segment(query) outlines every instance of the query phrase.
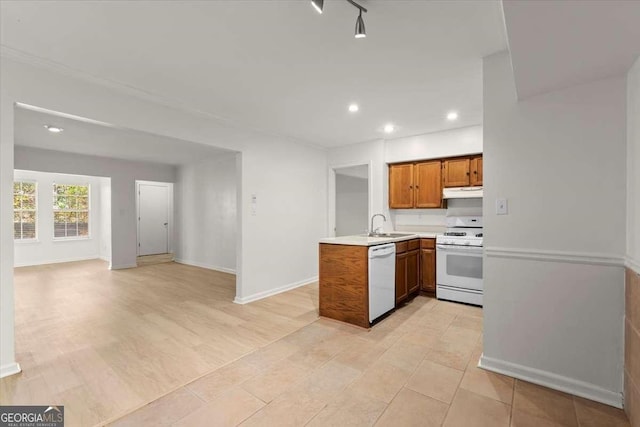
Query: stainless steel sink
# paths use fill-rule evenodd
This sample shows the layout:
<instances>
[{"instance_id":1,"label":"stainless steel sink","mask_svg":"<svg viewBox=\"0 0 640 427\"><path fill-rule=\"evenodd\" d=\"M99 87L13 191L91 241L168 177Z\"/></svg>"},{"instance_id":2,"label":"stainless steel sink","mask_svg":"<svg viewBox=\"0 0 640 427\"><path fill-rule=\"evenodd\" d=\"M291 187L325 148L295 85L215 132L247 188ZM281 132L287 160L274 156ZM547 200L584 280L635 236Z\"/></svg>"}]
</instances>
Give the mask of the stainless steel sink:
<instances>
[{"instance_id":1,"label":"stainless steel sink","mask_svg":"<svg viewBox=\"0 0 640 427\"><path fill-rule=\"evenodd\" d=\"M413 234L411 233L368 233L367 236L370 237L391 238L396 238L410 236Z\"/></svg>"}]
</instances>

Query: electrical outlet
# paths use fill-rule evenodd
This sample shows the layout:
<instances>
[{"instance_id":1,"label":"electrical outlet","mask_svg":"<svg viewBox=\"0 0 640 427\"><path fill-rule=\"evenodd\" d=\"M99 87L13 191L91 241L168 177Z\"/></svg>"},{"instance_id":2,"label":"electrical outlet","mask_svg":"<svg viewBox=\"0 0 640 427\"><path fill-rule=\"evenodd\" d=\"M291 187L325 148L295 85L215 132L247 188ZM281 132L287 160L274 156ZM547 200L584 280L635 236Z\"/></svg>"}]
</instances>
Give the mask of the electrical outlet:
<instances>
[{"instance_id":1,"label":"electrical outlet","mask_svg":"<svg viewBox=\"0 0 640 427\"><path fill-rule=\"evenodd\" d=\"M506 198L498 198L500 199L496 199L496 214L499 215L507 215L508 213L508 202Z\"/></svg>"}]
</instances>

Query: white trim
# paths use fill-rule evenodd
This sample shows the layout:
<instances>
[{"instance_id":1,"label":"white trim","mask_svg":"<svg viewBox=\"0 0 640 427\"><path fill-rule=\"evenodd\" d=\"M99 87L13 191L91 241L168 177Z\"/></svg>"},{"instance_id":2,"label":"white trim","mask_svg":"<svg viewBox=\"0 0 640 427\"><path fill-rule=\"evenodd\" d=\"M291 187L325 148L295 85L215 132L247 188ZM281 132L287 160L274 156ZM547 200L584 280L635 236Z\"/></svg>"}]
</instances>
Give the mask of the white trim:
<instances>
[{"instance_id":1,"label":"white trim","mask_svg":"<svg viewBox=\"0 0 640 427\"><path fill-rule=\"evenodd\" d=\"M319 280L317 275L313 277L296 282L276 288L251 295L244 297L236 296L233 302L239 304L245 304L265 298L281 293L303 286L313 283Z\"/></svg>"},{"instance_id":2,"label":"white trim","mask_svg":"<svg viewBox=\"0 0 640 427\"><path fill-rule=\"evenodd\" d=\"M477 364L480 368L512 377L560 391L619 408L623 408L623 393L620 391L611 391L600 387L596 385L571 378L553 373L488 357L483 354Z\"/></svg>"},{"instance_id":3,"label":"white trim","mask_svg":"<svg viewBox=\"0 0 640 427\"><path fill-rule=\"evenodd\" d=\"M640 261L633 260L630 256L626 256L624 262L625 267L626 267L632 270L637 274L640 274Z\"/></svg>"},{"instance_id":4,"label":"white trim","mask_svg":"<svg viewBox=\"0 0 640 427\"><path fill-rule=\"evenodd\" d=\"M595 265L614 266L621 267L625 265L624 257L620 255L597 253L588 253L568 251L559 251L517 248L491 247L485 247L484 252L488 257L501 258L510 258L540 261L562 262Z\"/></svg>"},{"instance_id":5,"label":"white trim","mask_svg":"<svg viewBox=\"0 0 640 427\"><path fill-rule=\"evenodd\" d=\"M19 363L15 362L14 363L6 364L1 366L0 369L0 378L2 378L19 373L22 371L20 366Z\"/></svg>"},{"instance_id":6,"label":"white trim","mask_svg":"<svg viewBox=\"0 0 640 427\"><path fill-rule=\"evenodd\" d=\"M92 255L94 256L89 256L68 258L55 260L50 260L34 262L14 263L14 267L24 267L40 265L53 264L73 262L100 259L100 255Z\"/></svg>"},{"instance_id":7,"label":"white trim","mask_svg":"<svg viewBox=\"0 0 640 427\"><path fill-rule=\"evenodd\" d=\"M236 274L236 270L224 267L217 266L209 264L197 262L189 260L174 258L174 262L181 264L193 266L206 269L218 271L231 274Z\"/></svg>"},{"instance_id":8,"label":"white trim","mask_svg":"<svg viewBox=\"0 0 640 427\"><path fill-rule=\"evenodd\" d=\"M123 269L136 268L138 267L136 263L131 264L113 265L108 266L110 270L118 270Z\"/></svg>"}]
</instances>

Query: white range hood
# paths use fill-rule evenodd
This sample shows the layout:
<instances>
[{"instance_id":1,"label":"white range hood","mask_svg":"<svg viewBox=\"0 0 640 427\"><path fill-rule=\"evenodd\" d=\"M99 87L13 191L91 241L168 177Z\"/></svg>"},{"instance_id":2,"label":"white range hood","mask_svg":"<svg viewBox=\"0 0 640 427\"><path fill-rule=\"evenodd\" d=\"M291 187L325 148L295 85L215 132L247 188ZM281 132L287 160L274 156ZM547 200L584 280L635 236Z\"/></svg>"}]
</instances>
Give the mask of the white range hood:
<instances>
[{"instance_id":1,"label":"white range hood","mask_svg":"<svg viewBox=\"0 0 640 427\"><path fill-rule=\"evenodd\" d=\"M479 186L474 187L452 187L443 189L443 198L446 199L475 198L483 198L483 187Z\"/></svg>"}]
</instances>

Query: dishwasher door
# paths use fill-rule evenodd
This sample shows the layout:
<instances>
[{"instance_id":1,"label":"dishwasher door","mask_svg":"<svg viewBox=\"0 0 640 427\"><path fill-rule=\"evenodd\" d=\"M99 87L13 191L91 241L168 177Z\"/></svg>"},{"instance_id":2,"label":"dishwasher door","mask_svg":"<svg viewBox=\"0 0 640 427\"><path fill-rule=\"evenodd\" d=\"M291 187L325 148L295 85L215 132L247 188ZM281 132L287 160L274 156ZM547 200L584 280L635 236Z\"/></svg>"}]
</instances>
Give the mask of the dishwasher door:
<instances>
[{"instance_id":1,"label":"dishwasher door","mask_svg":"<svg viewBox=\"0 0 640 427\"><path fill-rule=\"evenodd\" d=\"M395 305L395 266L396 262L395 257L396 251L394 242L389 244L380 245L370 247L368 253L368 264L369 308L369 321L371 322L393 309Z\"/></svg>"}]
</instances>

